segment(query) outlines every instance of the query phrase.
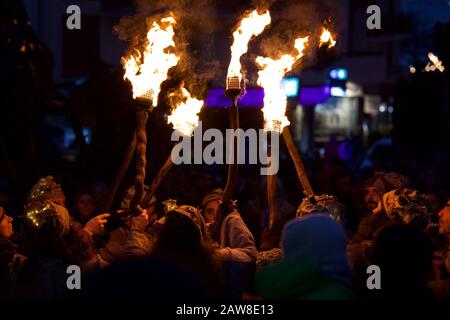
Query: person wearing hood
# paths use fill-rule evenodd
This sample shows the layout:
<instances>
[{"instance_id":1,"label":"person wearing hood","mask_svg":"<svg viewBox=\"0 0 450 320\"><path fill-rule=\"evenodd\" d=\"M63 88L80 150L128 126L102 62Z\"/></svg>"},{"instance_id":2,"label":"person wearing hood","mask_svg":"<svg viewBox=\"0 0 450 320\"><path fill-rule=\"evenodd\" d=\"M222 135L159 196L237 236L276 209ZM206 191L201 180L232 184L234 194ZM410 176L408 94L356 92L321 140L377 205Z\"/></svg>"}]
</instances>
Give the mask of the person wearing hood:
<instances>
[{"instance_id":1,"label":"person wearing hood","mask_svg":"<svg viewBox=\"0 0 450 320\"><path fill-rule=\"evenodd\" d=\"M252 234L241 217L235 206L229 213L225 206L221 205L223 190L219 188L207 193L203 198L202 203L203 215L211 233L213 240L217 241L219 247L216 251L217 256L223 262L231 297L239 299L243 296L244 290L251 287L254 273L257 253L255 242Z\"/></svg>"},{"instance_id":2,"label":"person wearing hood","mask_svg":"<svg viewBox=\"0 0 450 320\"><path fill-rule=\"evenodd\" d=\"M67 275L66 269L70 265L76 265L80 267L83 273L103 268L107 265L96 252L92 236L102 230L108 214L100 215L89 220L84 226L72 219L65 205L65 196L60 186L51 175L40 179L33 187L27 197L23 216L24 226L24 249L28 257L26 261L17 273L16 285L18 297L28 299L52 299L68 297L69 292L66 285Z\"/></svg>"},{"instance_id":3,"label":"person wearing hood","mask_svg":"<svg viewBox=\"0 0 450 320\"><path fill-rule=\"evenodd\" d=\"M57 215L63 220L64 231L70 231L73 241L86 248L87 256L92 257L95 251L95 246L93 237L102 232L107 219L110 215L106 213L98 215L90 219L84 224L82 224L73 219L66 208L66 198L60 184L51 176L46 176L38 180L27 196L25 204L24 217L29 226L32 226L36 229L40 229L43 225L38 223L41 218L45 221L47 216L45 210L50 207L54 211L61 214ZM68 215L66 218L66 211Z\"/></svg>"},{"instance_id":4,"label":"person wearing hood","mask_svg":"<svg viewBox=\"0 0 450 320\"><path fill-rule=\"evenodd\" d=\"M281 239L282 257L280 262L263 267L256 273L256 293L266 299L293 299L316 300L345 300L355 298L350 287L350 273L346 253L347 236L342 226L331 218L328 213L315 213L292 221L285 226Z\"/></svg>"},{"instance_id":5,"label":"person wearing hood","mask_svg":"<svg viewBox=\"0 0 450 320\"><path fill-rule=\"evenodd\" d=\"M43 201L34 201L27 204L24 214L24 249L29 257L18 272L16 284L19 298L30 299L50 299L65 298L69 292L66 285L67 275L66 270L69 265L77 265L85 272L91 260L95 259L95 252L89 242L83 241L79 236L79 231L71 226L71 219L66 207L49 200Z\"/></svg>"},{"instance_id":6,"label":"person wearing hood","mask_svg":"<svg viewBox=\"0 0 450 320\"><path fill-rule=\"evenodd\" d=\"M252 234L241 217L239 212L237 210L234 210L225 216L221 222L220 229L220 234L217 238L219 246L220 255L224 257L224 259L242 262L255 262L256 258L256 251L255 242ZM204 196L201 205L203 209L203 215L208 226L211 226L219 220L219 209L223 193L223 189L219 189L215 189Z\"/></svg>"},{"instance_id":7,"label":"person wearing hood","mask_svg":"<svg viewBox=\"0 0 450 320\"><path fill-rule=\"evenodd\" d=\"M73 238L73 241L87 249L86 252L87 256L91 256L94 249L94 244L92 236L101 231L108 215L101 215L93 218L88 221L84 225L72 219L66 207L66 198L60 185L52 176L47 176L39 179L32 188L27 196L24 211L24 219L26 230L29 234L28 235L41 233L45 236L45 232L41 231L43 228L48 227L55 231L55 238L65 237L69 232ZM28 244L34 245L32 242Z\"/></svg>"}]
</instances>

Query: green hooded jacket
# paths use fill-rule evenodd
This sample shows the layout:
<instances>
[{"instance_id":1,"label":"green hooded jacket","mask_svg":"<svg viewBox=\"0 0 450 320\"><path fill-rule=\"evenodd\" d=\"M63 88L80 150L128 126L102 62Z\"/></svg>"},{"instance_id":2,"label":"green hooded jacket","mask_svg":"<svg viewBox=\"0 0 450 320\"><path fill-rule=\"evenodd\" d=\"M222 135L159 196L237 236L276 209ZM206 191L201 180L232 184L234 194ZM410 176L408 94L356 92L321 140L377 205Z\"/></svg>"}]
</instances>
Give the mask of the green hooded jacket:
<instances>
[{"instance_id":1,"label":"green hooded jacket","mask_svg":"<svg viewBox=\"0 0 450 320\"><path fill-rule=\"evenodd\" d=\"M256 291L258 295L266 299L279 299L292 300L296 299L309 300L349 300L355 298L351 289L336 281L323 276L319 268L313 265L302 262L290 260L282 260L281 262L261 268L256 275Z\"/></svg>"}]
</instances>

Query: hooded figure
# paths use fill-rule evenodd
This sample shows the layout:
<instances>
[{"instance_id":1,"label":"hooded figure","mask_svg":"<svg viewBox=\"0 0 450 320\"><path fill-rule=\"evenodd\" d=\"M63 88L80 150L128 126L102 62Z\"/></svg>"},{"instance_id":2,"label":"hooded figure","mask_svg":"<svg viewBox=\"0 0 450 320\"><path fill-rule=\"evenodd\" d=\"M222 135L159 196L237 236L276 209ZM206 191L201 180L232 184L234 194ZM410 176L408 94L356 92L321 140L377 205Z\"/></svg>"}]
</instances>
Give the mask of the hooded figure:
<instances>
[{"instance_id":1,"label":"hooded figure","mask_svg":"<svg viewBox=\"0 0 450 320\"><path fill-rule=\"evenodd\" d=\"M69 292L66 285L67 275L66 271L68 266L72 264L80 265L92 256L91 247L85 246L83 242L77 240L76 233L71 227L71 222L69 214L66 208L49 200L34 201L27 204L24 214L24 220L25 230L24 234L25 246L29 254L29 258L19 271L17 279L18 296L22 298L31 299L49 299L62 298L66 297Z\"/></svg>"},{"instance_id":2,"label":"hooded figure","mask_svg":"<svg viewBox=\"0 0 450 320\"><path fill-rule=\"evenodd\" d=\"M215 240L218 241L219 247L215 252L224 266L224 270L228 281L228 290L231 297L238 299L242 298L243 292L252 286L252 280L254 279L255 263L257 259L257 252L254 238L237 209L237 205L230 206L234 209L225 212L222 201L223 189L215 189L204 196L202 203L203 213L207 222L213 225L212 232L217 228L218 234ZM219 216L220 206L222 206L222 214L227 213L224 217Z\"/></svg>"},{"instance_id":3,"label":"hooded figure","mask_svg":"<svg viewBox=\"0 0 450 320\"><path fill-rule=\"evenodd\" d=\"M256 290L257 294L267 299L296 299L319 300L337 300L353 298L353 294L349 287L350 281L350 273L347 260L346 251L347 238L344 229L325 213L305 216L286 225L283 233L281 242L283 254L282 260L275 264L263 267L256 274Z\"/></svg>"},{"instance_id":4,"label":"hooded figure","mask_svg":"<svg viewBox=\"0 0 450 320\"><path fill-rule=\"evenodd\" d=\"M93 255L93 242L91 236L86 232L81 224L73 220L65 206L65 196L60 186L51 175L40 179L33 187L27 197L24 213L24 219L27 237L29 238L29 245L34 248L39 248L47 251L48 245L43 245L43 241L47 241L52 246L60 245L59 251L62 249L62 240L68 240L77 246L83 247L84 254L75 258L79 259L89 257Z\"/></svg>"},{"instance_id":5,"label":"hooded figure","mask_svg":"<svg viewBox=\"0 0 450 320\"><path fill-rule=\"evenodd\" d=\"M254 237L248 228L237 210L232 210L232 212L228 213L221 223L220 228L220 233L218 241L220 246L219 253L224 259L238 262L251 263L255 262L256 258L256 250ZM215 223L218 218L217 216L217 212L222 201L223 190L219 188L212 191L204 196L202 203L203 213L208 226L209 225ZM237 204L233 208L237 209ZM211 205L215 203L215 207Z\"/></svg>"},{"instance_id":6,"label":"hooded figure","mask_svg":"<svg viewBox=\"0 0 450 320\"><path fill-rule=\"evenodd\" d=\"M92 238L79 223L73 221L64 205L65 198L61 188L52 177L48 176L40 179L28 194L24 212L24 247L29 257L17 273L17 279L18 297L27 298L51 299L63 297L69 293L66 283L67 277L66 272L68 265L79 265L83 271L91 270L95 267L100 267L101 261L94 248Z\"/></svg>"},{"instance_id":7,"label":"hooded figure","mask_svg":"<svg viewBox=\"0 0 450 320\"><path fill-rule=\"evenodd\" d=\"M70 216L66 208L54 202L47 200L43 201L35 201L28 204L25 209L25 222L33 233L37 233L42 237L51 237L55 239L61 239L65 237L69 231L71 222Z\"/></svg>"}]
</instances>

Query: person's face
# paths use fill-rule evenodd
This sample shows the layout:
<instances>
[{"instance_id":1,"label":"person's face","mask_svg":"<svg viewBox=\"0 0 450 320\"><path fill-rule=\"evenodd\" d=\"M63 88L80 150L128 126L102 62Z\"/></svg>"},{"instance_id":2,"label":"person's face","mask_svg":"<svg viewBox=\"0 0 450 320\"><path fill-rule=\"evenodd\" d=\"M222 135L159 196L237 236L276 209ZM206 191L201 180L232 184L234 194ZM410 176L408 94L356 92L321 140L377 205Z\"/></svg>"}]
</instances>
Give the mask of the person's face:
<instances>
[{"instance_id":1,"label":"person's face","mask_svg":"<svg viewBox=\"0 0 450 320\"><path fill-rule=\"evenodd\" d=\"M217 200L213 200L209 202L208 202L206 206L205 207L204 212L206 223L211 223L215 221L219 207L219 201Z\"/></svg>"},{"instance_id":2,"label":"person's face","mask_svg":"<svg viewBox=\"0 0 450 320\"><path fill-rule=\"evenodd\" d=\"M439 225L440 223L439 231L440 233L450 239L450 200L448 200L444 207L439 213Z\"/></svg>"},{"instance_id":3,"label":"person's face","mask_svg":"<svg viewBox=\"0 0 450 320\"><path fill-rule=\"evenodd\" d=\"M365 189L365 199L364 197L366 207L368 210L372 211L378 206L378 202L382 199L381 198L380 194L377 188L371 187L369 187Z\"/></svg>"},{"instance_id":4,"label":"person's face","mask_svg":"<svg viewBox=\"0 0 450 320\"><path fill-rule=\"evenodd\" d=\"M9 217L6 213L3 208L0 207L0 237L3 238L10 238L13 233L13 228L12 224L13 218Z\"/></svg>"},{"instance_id":5,"label":"person's face","mask_svg":"<svg viewBox=\"0 0 450 320\"><path fill-rule=\"evenodd\" d=\"M77 203L77 209L82 216L87 217L91 217L93 214L95 210L93 199L93 197L88 194L83 194L79 196Z\"/></svg>"}]
</instances>

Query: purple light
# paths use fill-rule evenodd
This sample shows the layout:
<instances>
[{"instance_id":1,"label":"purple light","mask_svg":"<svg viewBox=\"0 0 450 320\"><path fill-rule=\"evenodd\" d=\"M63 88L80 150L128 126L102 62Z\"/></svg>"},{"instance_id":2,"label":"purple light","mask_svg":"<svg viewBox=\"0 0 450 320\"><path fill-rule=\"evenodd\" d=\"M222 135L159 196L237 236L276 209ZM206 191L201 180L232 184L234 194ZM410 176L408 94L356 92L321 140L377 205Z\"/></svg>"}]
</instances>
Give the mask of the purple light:
<instances>
[{"instance_id":1,"label":"purple light","mask_svg":"<svg viewBox=\"0 0 450 320\"><path fill-rule=\"evenodd\" d=\"M227 98L224 94L224 89L213 89L209 90L208 95L205 100L205 103L206 107L215 108L221 108L226 107L231 105L231 99Z\"/></svg>"},{"instance_id":2,"label":"purple light","mask_svg":"<svg viewBox=\"0 0 450 320\"><path fill-rule=\"evenodd\" d=\"M321 87L303 87L300 92L299 103L303 106L312 106L318 104L323 103L329 99L330 95L330 87L328 86L325 86Z\"/></svg>"},{"instance_id":3,"label":"purple light","mask_svg":"<svg viewBox=\"0 0 450 320\"><path fill-rule=\"evenodd\" d=\"M246 90L245 94L238 99L238 107L243 108L262 108L263 106L264 92L262 88L253 88ZM232 101L224 95L224 89L211 89L208 93L205 103L206 107L211 108L222 108L231 106Z\"/></svg>"},{"instance_id":4,"label":"purple light","mask_svg":"<svg viewBox=\"0 0 450 320\"><path fill-rule=\"evenodd\" d=\"M322 87L302 87L300 91L299 102L302 106L310 106L325 102L330 96L330 86L324 86ZM243 108L263 108L264 90L261 88L252 88L246 90L245 94L238 99L238 107ZM211 89L208 93L208 95L205 100L205 105L209 108L223 108L231 106L232 101L224 95L224 89Z\"/></svg>"}]
</instances>

